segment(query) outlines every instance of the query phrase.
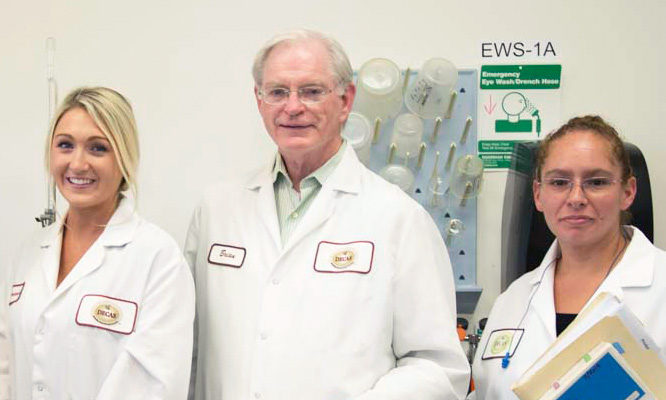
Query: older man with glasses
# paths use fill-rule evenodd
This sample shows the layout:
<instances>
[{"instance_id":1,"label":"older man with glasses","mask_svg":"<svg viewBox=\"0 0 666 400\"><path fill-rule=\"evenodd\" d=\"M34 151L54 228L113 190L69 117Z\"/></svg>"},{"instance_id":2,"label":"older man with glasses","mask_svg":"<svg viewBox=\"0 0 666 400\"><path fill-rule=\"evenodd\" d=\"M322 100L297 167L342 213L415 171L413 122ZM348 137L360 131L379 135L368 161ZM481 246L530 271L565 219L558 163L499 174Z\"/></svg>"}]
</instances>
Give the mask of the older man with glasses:
<instances>
[{"instance_id":1,"label":"older man with glasses","mask_svg":"<svg viewBox=\"0 0 666 400\"><path fill-rule=\"evenodd\" d=\"M258 53L253 68L257 104L267 131L279 150L268 166L238 185L223 183L209 188L193 216L186 245L186 255L194 272L197 290L198 331L190 398L231 400L250 399L321 400L372 399L452 399L465 397L470 371L455 332L455 301L452 271L446 248L436 227L426 211L405 194L364 167L340 134L350 112L355 94L351 66L343 49L333 38L311 31L295 31L272 38Z\"/></svg>"}]
</instances>

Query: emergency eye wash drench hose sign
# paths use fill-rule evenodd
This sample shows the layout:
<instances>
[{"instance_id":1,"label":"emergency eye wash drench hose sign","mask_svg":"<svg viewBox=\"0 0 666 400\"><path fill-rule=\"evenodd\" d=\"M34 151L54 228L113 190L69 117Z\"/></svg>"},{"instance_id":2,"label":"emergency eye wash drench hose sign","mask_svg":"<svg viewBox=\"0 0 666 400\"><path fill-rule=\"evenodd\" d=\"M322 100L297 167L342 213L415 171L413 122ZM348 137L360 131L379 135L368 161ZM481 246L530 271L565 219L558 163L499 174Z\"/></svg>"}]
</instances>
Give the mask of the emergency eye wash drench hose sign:
<instances>
[{"instance_id":1,"label":"emergency eye wash drench hose sign","mask_svg":"<svg viewBox=\"0 0 666 400\"><path fill-rule=\"evenodd\" d=\"M478 154L483 160L485 169L502 169L511 167L511 155L516 142L539 140L546 134L559 126L560 122L561 84L561 64L499 64L497 65L482 65L480 76L480 93ZM505 57L499 51L495 54L484 50L496 48L486 43L482 43L482 56L487 59L487 54L493 54L496 58L510 58L517 61L530 54L524 49L541 50L542 54L532 54L530 61L539 56L555 56L554 48L551 42L544 44L536 42L536 47L522 44L520 53L507 53ZM544 54L542 49L552 48L552 54ZM502 43L500 49L506 49L507 44Z\"/></svg>"}]
</instances>

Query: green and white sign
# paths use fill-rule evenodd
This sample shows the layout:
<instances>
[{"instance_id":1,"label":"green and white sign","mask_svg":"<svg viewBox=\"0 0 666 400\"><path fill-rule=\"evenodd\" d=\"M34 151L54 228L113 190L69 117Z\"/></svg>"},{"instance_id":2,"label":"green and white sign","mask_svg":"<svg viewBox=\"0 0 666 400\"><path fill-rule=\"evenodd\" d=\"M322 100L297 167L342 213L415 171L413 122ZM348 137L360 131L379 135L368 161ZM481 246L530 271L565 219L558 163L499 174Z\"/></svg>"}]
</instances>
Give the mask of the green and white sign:
<instances>
[{"instance_id":1,"label":"green and white sign","mask_svg":"<svg viewBox=\"0 0 666 400\"><path fill-rule=\"evenodd\" d=\"M480 77L480 95L481 107L479 113L479 155L484 161L484 168L507 168L511 167L513 147L516 142L538 140L545 134L556 128L560 124L561 82L561 64L537 64L535 65L482 65Z\"/></svg>"}]
</instances>

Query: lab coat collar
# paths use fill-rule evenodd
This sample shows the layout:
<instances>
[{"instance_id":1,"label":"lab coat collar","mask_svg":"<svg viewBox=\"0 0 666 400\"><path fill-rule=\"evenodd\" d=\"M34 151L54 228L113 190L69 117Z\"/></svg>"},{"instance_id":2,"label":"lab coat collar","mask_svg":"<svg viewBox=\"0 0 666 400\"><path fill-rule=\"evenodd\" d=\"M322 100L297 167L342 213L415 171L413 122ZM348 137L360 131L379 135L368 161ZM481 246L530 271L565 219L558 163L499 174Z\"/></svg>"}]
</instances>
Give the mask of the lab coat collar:
<instances>
[{"instance_id":1,"label":"lab coat collar","mask_svg":"<svg viewBox=\"0 0 666 400\"><path fill-rule=\"evenodd\" d=\"M57 223L49 227L42 242L41 248L47 252L44 257L42 266L48 286L55 291L53 298L64 292L75 283L83 277L101 266L104 256L104 247L123 246L132 240L140 219L135 213L133 204L127 199L122 197L117 208L100 237L94 242L74 268L57 288L55 287L60 259L63 224L64 218L60 219Z\"/></svg>"},{"instance_id":2,"label":"lab coat collar","mask_svg":"<svg viewBox=\"0 0 666 400\"><path fill-rule=\"evenodd\" d=\"M139 223L139 219L135 211L133 203L127 197L122 196L116 209L103 232L98 239L104 246L122 246L130 242ZM60 243L60 237L62 233L65 218L58 218L55 223L45 229L41 242L41 248L49 247Z\"/></svg>"},{"instance_id":3,"label":"lab coat collar","mask_svg":"<svg viewBox=\"0 0 666 400\"><path fill-rule=\"evenodd\" d=\"M622 258L599 288L596 293L608 292L623 300L623 289L633 287L646 287L652 285L654 276L655 254L651 243L640 230L632 226L624 226L628 231L634 233Z\"/></svg>"},{"instance_id":4,"label":"lab coat collar","mask_svg":"<svg viewBox=\"0 0 666 400\"><path fill-rule=\"evenodd\" d=\"M58 217L55 222L44 229L40 243L40 247L45 248L50 246L55 245L61 235L62 231L64 218Z\"/></svg>"},{"instance_id":5,"label":"lab coat collar","mask_svg":"<svg viewBox=\"0 0 666 400\"><path fill-rule=\"evenodd\" d=\"M556 240L546 254L541 264L537 269L533 271L533 276L530 282L533 286L530 294L531 300L530 307L533 308L545 327L552 341L556 338L555 316L554 295L553 291L554 283L554 274L556 261L559 256L559 247Z\"/></svg>"},{"instance_id":6,"label":"lab coat collar","mask_svg":"<svg viewBox=\"0 0 666 400\"><path fill-rule=\"evenodd\" d=\"M51 293L55 290L59 267L60 260L63 219L58 218L55 223L45 228L40 245L41 251L43 252L41 266L44 280Z\"/></svg>"},{"instance_id":7,"label":"lab coat collar","mask_svg":"<svg viewBox=\"0 0 666 400\"><path fill-rule=\"evenodd\" d=\"M632 226L624 226L628 231L633 232L631 240L622 258L586 304L583 309L600 293L607 292L615 296L622 302L624 296L623 289L631 287L646 287L652 285L654 276L655 254L654 247L640 230ZM555 261L560 255L558 242L555 240L546 254L541 264L535 272L530 282L534 286L533 290L537 290L543 294L541 296L537 291L533 304L542 309L539 315L547 316L548 303L552 304L552 311L554 315L554 301L552 291L554 280ZM546 291L550 299L542 297ZM536 301L538 295L543 301ZM543 280L540 286L539 284L543 275ZM551 324L545 320L546 326ZM544 273L545 267L549 270ZM543 291L544 287L549 289Z\"/></svg>"},{"instance_id":8,"label":"lab coat collar","mask_svg":"<svg viewBox=\"0 0 666 400\"><path fill-rule=\"evenodd\" d=\"M264 166L257 172L249 178L246 184L246 188L250 190L255 190L262 187L266 187L268 185L272 185L273 181L272 171L275 161L273 158L271 161Z\"/></svg>"},{"instance_id":9,"label":"lab coat collar","mask_svg":"<svg viewBox=\"0 0 666 400\"><path fill-rule=\"evenodd\" d=\"M274 190L272 173L275 161L273 158L270 162L249 178L245 186L249 191L258 191L255 208L262 224L264 225L273 241L274 248L279 249L281 245L281 241Z\"/></svg>"},{"instance_id":10,"label":"lab coat collar","mask_svg":"<svg viewBox=\"0 0 666 400\"><path fill-rule=\"evenodd\" d=\"M256 209L261 221L265 226L274 242L276 249L281 249L280 258L286 254L304 237L323 223L334 213L336 193L341 192L356 194L360 191L363 166L358 159L351 145L347 145L341 160L323 184L321 189L308 211L289 238L286 243L282 243L280 236L273 183L273 175L274 159L267 163L263 169L248 180L246 188L253 191L258 190L258 195Z\"/></svg>"},{"instance_id":11,"label":"lab coat collar","mask_svg":"<svg viewBox=\"0 0 666 400\"><path fill-rule=\"evenodd\" d=\"M302 220L296 227L294 231L283 246L283 255L285 254L304 238L328 220L335 212L336 208L340 203L337 201L339 192L347 193L355 195L360 191L361 181L361 172L364 167L358 160L352 146L348 145L345 150L340 162L323 184L322 188Z\"/></svg>"},{"instance_id":12,"label":"lab coat collar","mask_svg":"<svg viewBox=\"0 0 666 400\"><path fill-rule=\"evenodd\" d=\"M643 287L650 286L653 281L655 252L651 250L653 246L650 242L640 230L632 226L624 226L628 232L633 232L629 243L623 256L609 275L609 280L611 277L616 278L619 287ZM537 272L531 279L531 284L538 284L544 269L560 255L559 248L557 240L555 240L546 254ZM636 268L637 265L642 266L642 268Z\"/></svg>"},{"instance_id":13,"label":"lab coat collar","mask_svg":"<svg viewBox=\"0 0 666 400\"><path fill-rule=\"evenodd\" d=\"M360 170L365 167L360 163L352 146L349 143L346 148L340 163L327 180L324 185L333 190L354 194L358 194L361 187L361 177Z\"/></svg>"},{"instance_id":14,"label":"lab coat collar","mask_svg":"<svg viewBox=\"0 0 666 400\"><path fill-rule=\"evenodd\" d=\"M534 273L530 282L533 285L537 285L542 279L542 275L545 280L544 270L547 268L554 271L556 259L560 256L560 252L558 243L556 239L551 245L549 249L545 255L540 265L534 271ZM549 271L549 273L553 273Z\"/></svg>"},{"instance_id":15,"label":"lab coat collar","mask_svg":"<svg viewBox=\"0 0 666 400\"><path fill-rule=\"evenodd\" d=\"M140 221L135 209L134 203L125 197L122 197L117 208L99 239L100 243L106 247L118 247L123 246L130 242L133 238Z\"/></svg>"}]
</instances>

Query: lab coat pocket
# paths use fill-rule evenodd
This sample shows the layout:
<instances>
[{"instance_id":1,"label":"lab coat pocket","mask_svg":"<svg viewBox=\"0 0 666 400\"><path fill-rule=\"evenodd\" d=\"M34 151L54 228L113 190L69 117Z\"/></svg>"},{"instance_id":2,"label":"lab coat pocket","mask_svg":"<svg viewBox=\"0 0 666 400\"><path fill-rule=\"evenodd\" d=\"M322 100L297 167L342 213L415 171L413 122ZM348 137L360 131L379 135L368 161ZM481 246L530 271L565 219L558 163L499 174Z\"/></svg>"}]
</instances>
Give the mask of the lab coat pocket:
<instances>
[{"instance_id":1,"label":"lab coat pocket","mask_svg":"<svg viewBox=\"0 0 666 400\"><path fill-rule=\"evenodd\" d=\"M91 326L77 326L71 337L70 346L70 355L68 359L68 368L67 381L68 392L72 399L94 399L102 386L106 377L111 370L119 355L127 336Z\"/></svg>"},{"instance_id":2,"label":"lab coat pocket","mask_svg":"<svg viewBox=\"0 0 666 400\"><path fill-rule=\"evenodd\" d=\"M81 299L76 314L75 321L78 326L74 333L74 346L73 353L78 357L73 361L78 367L71 370L89 371L88 376L99 380L98 384L102 383L102 378L106 376L123 348L125 342L133 333L137 315L138 304L134 302L105 295L85 294ZM95 382L91 382L92 386L96 386Z\"/></svg>"}]
</instances>

